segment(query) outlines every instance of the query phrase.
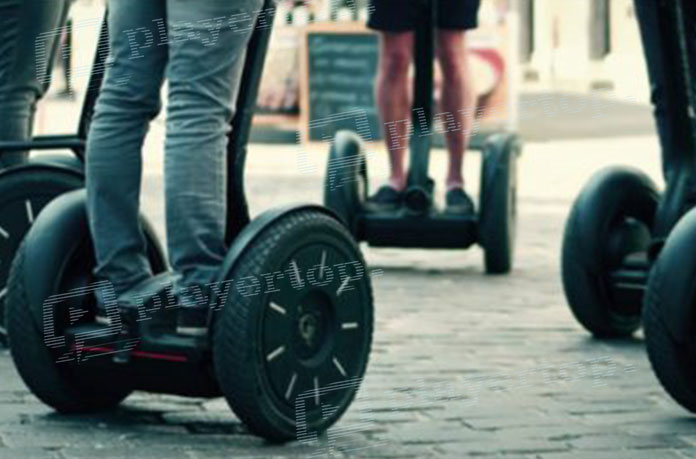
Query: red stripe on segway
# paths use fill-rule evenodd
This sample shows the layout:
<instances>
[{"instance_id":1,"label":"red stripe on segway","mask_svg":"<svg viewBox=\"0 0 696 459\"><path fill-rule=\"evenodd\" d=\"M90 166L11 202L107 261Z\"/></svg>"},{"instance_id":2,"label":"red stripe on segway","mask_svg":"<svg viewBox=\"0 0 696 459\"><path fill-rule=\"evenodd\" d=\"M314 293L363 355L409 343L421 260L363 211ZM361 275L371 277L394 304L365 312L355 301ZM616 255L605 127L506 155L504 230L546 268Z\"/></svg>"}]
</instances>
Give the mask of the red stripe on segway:
<instances>
[{"instance_id":1,"label":"red stripe on segway","mask_svg":"<svg viewBox=\"0 0 696 459\"><path fill-rule=\"evenodd\" d=\"M174 362L186 362L189 360L185 356L165 354L153 353L141 351L133 351L132 354L133 356L154 359L158 360L162 360Z\"/></svg>"},{"instance_id":2,"label":"red stripe on segway","mask_svg":"<svg viewBox=\"0 0 696 459\"><path fill-rule=\"evenodd\" d=\"M179 355L175 355L156 353L141 351L131 351L131 355L136 357L174 362L184 363L188 361L187 357ZM117 351L113 348L101 347L82 347L78 349L83 352L104 353L113 353ZM77 348L73 349L77 351Z\"/></svg>"}]
</instances>

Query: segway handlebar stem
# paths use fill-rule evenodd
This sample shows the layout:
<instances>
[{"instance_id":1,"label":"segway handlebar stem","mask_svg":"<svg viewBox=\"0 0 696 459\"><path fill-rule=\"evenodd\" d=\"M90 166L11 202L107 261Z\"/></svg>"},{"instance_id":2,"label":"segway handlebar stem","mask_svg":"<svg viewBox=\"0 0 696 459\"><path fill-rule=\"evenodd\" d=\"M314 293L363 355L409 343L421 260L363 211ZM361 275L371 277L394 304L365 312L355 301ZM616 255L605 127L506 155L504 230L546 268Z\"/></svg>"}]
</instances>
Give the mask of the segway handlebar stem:
<instances>
[{"instance_id":1,"label":"segway handlebar stem","mask_svg":"<svg viewBox=\"0 0 696 459\"><path fill-rule=\"evenodd\" d=\"M428 170L432 136L433 112L434 73L435 41L435 28L437 13L437 8L435 0L426 0L424 4L423 15L416 32L416 37L414 49L415 77L414 92L412 112L412 124L413 128L410 143L410 168L408 180L409 187L427 189L428 183Z\"/></svg>"}]
</instances>

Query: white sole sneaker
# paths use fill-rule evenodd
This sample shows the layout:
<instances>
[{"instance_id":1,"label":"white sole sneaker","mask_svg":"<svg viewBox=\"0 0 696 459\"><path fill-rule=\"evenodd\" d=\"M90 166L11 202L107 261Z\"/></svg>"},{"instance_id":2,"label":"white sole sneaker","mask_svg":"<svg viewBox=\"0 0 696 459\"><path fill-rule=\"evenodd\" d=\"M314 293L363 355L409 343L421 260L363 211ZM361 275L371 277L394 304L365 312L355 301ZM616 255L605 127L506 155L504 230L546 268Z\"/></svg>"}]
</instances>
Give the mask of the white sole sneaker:
<instances>
[{"instance_id":1,"label":"white sole sneaker","mask_svg":"<svg viewBox=\"0 0 696 459\"><path fill-rule=\"evenodd\" d=\"M95 321L98 325L111 326L112 324L110 317L97 314L95 318Z\"/></svg>"},{"instance_id":2,"label":"white sole sneaker","mask_svg":"<svg viewBox=\"0 0 696 459\"><path fill-rule=\"evenodd\" d=\"M191 336L199 337L207 335L208 330L207 327L187 327L177 326L176 333L180 335Z\"/></svg>"}]
</instances>

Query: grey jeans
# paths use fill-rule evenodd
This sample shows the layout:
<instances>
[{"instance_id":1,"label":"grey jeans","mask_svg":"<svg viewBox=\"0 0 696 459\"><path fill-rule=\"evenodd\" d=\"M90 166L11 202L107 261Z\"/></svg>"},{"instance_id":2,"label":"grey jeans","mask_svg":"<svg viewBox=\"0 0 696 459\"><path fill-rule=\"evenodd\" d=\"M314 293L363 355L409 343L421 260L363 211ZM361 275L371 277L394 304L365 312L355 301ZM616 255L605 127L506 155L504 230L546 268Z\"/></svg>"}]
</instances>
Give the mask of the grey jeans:
<instances>
[{"instance_id":1,"label":"grey jeans","mask_svg":"<svg viewBox=\"0 0 696 459\"><path fill-rule=\"evenodd\" d=\"M49 85L51 68L61 37L61 28L65 23L69 4L69 0L0 0L0 140L28 140L32 134L33 120L37 102L43 96ZM3 153L0 157L0 166L5 167L23 162L26 158L26 152Z\"/></svg>"},{"instance_id":2,"label":"grey jeans","mask_svg":"<svg viewBox=\"0 0 696 459\"><path fill-rule=\"evenodd\" d=\"M151 274L145 255L144 238L138 220L142 164L141 151L149 123L161 110L160 92L165 77L168 82L164 176L165 180L167 243L170 263L182 289L214 281L226 252L224 240L226 211L226 154L227 137L241 78L248 43L263 2L258 0L112 0L109 4L110 55L104 82L88 137L87 156L88 211L97 260L96 277L111 281L119 296Z\"/></svg>"}]
</instances>

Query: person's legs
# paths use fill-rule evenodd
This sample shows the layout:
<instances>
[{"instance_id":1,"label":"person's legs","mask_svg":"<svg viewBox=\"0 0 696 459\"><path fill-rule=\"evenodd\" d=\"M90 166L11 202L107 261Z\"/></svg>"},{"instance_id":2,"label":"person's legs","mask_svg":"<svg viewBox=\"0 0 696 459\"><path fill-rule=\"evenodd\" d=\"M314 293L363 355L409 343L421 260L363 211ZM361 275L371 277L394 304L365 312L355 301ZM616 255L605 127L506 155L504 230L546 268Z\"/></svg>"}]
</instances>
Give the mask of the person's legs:
<instances>
[{"instance_id":1,"label":"person's legs","mask_svg":"<svg viewBox=\"0 0 696 459\"><path fill-rule=\"evenodd\" d=\"M381 37L381 46L379 68L376 83L376 93L378 108L384 128L383 132L389 156L390 166L390 173L388 184L381 187L369 200L368 205L372 210L379 211L392 210L398 208L402 199L402 193L406 186L407 176L405 169L405 153L409 143L411 96L409 76L409 71L413 56L414 32L382 32Z\"/></svg>"},{"instance_id":2,"label":"person's legs","mask_svg":"<svg viewBox=\"0 0 696 459\"><path fill-rule=\"evenodd\" d=\"M401 204L403 191L407 184L407 174L405 170L405 152L409 145L409 134L411 127L411 98L409 71L412 62L415 36L414 31L419 19L419 10L417 2L398 0L370 0L370 15L367 26L379 32L381 37L379 69L375 83L377 104L383 126L383 132L389 155L390 173L388 184L384 185L369 200L368 204L371 209L378 211L396 209Z\"/></svg>"},{"instance_id":3,"label":"person's legs","mask_svg":"<svg viewBox=\"0 0 696 459\"><path fill-rule=\"evenodd\" d=\"M390 167L389 185L397 191L402 191L406 185L406 176L404 160L409 138L408 134L411 121L411 94L409 78L409 71L413 58L414 32L402 32L396 33L386 32L381 34L381 44L379 70L377 80L377 103L383 125L386 144L389 153Z\"/></svg>"},{"instance_id":4,"label":"person's legs","mask_svg":"<svg viewBox=\"0 0 696 459\"><path fill-rule=\"evenodd\" d=\"M86 167L89 222L97 259L96 276L111 282L117 295L121 295L151 274L145 251L145 240L139 224L139 201L142 163L141 150L150 122L160 110L160 92L167 60L167 47L158 42L159 34L155 21L166 17L166 0L119 0L110 3L108 18L110 35L110 53L107 70L88 137Z\"/></svg>"},{"instance_id":5,"label":"person's legs","mask_svg":"<svg viewBox=\"0 0 696 459\"><path fill-rule=\"evenodd\" d=\"M165 165L165 181L167 238L171 264L175 272L181 275L175 290L180 293L215 281L226 252L225 237L226 205L226 150L230 125L239 88L248 42L263 4L262 0L209 0L197 3L194 8L189 0L168 0L169 46L169 63L167 77L169 84ZM185 328L197 333L206 323L182 323L180 319L180 332Z\"/></svg>"},{"instance_id":6,"label":"person's legs","mask_svg":"<svg viewBox=\"0 0 696 459\"><path fill-rule=\"evenodd\" d=\"M68 0L0 0L0 114L0 140L27 140L31 138L33 119L37 101L41 98L47 89L50 81L50 72L60 37L59 28L64 24L67 14ZM14 152L0 155L0 168L23 163L27 156L27 152Z\"/></svg>"},{"instance_id":7,"label":"person's legs","mask_svg":"<svg viewBox=\"0 0 696 459\"><path fill-rule=\"evenodd\" d=\"M437 36L437 54L442 72L443 82L441 100L441 110L457 119L457 129L447 129L445 134L449 155L449 165L445 182L448 190L455 188L463 188L464 184L463 171L463 158L469 142L474 116L475 94L473 88L473 81L470 75L466 42L466 32L453 30L439 30Z\"/></svg>"},{"instance_id":8,"label":"person's legs","mask_svg":"<svg viewBox=\"0 0 696 459\"><path fill-rule=\"evenodd\" d=\"M474 203L464 190L463 164L465 152L468 146L476 110L475 103L474 83L470 73L466 40L466 31L477 27L480 0L438 0L438 13L437 54L443 77L441 109L456 121L456 126L448 126L445 134L449 155L449 164L446 179L446 211L450 213L469 214L474 212Z\"/></svg>"}]
</instances>

